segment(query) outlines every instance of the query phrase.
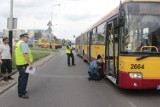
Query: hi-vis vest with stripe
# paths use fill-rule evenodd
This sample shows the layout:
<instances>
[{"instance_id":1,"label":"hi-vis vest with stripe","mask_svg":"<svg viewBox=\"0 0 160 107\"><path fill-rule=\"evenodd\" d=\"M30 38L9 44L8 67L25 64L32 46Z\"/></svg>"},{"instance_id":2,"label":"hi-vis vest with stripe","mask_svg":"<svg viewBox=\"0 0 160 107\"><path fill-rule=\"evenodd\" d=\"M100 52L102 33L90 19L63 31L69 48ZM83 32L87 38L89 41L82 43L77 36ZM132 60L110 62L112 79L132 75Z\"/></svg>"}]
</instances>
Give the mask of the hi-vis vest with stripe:
<instances>
[{"instance_id":1,"label":"hi-vis vest with stripe","mask_svg":"<svg viewBox=\"0 0 160 107\"><path fill-rule=\"evenodd\" d=\"M69 49L66 48L66 52L67 54L71 54L71 47L72 46L68 45Z\"/></svg>"},{"instance_id":2,"label":"hi-vis vest with stripe","mask_svg":"<svg viewBox=\"0 0 160 107\"><path fill-rule=\"evenodd\" d=\"M26 60L25 59L23 51L22 53L21 44L25 41L20 40L16 45L15 53L15 57L16 65L23 65L27 64ZM28 54L30 62L33 62L33 59L30 48L28 46Z\"/></svg>"}]
</instances>

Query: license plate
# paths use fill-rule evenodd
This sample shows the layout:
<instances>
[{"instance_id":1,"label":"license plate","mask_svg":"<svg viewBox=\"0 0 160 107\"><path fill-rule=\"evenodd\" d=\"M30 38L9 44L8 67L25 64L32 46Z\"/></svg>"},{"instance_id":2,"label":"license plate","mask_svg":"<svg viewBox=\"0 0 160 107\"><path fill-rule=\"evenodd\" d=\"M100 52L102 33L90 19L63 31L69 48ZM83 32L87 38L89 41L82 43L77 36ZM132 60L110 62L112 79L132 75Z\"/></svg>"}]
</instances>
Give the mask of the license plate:
<instances>
[{"instance_id":1,"label":"license plate","mask_svg":"<svg viewBox=\"0 0 160 107\"><path fill-rule=\"evenodd\" d=\"M160 85L158 85L157 88L157 90L160 90Z\"/></svg>"}]
</instances>

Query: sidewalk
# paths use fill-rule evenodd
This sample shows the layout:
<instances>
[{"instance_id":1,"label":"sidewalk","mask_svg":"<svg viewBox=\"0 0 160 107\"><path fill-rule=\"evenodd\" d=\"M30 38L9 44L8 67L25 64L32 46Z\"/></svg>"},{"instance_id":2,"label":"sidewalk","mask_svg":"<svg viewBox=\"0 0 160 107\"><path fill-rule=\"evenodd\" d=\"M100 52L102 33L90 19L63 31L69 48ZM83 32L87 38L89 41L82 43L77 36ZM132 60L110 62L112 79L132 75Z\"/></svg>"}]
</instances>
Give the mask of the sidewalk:
<instances>
[{"instance_id":1,"label":"sidewalk","mask_svg":"<svg viewBox=\"0 0 160 107\"><path fill-rule=\"evenodd\" d=\"M13 72L12 78L13 76L14 80L9 80L11 81L6 82L2 80L2 77L0 77L0 95L5 92L9 89L16 84L17 84L18 77L18 73L15 69ZM55 56L62 52L62 49L61 49L57 52L50 52L50 56L49 54L48 56L37 61L33 63L33 68L34 66L37 70L38 68L38 67L42 66L44 64L54 57Z\"/></svg>"}]
</instances>

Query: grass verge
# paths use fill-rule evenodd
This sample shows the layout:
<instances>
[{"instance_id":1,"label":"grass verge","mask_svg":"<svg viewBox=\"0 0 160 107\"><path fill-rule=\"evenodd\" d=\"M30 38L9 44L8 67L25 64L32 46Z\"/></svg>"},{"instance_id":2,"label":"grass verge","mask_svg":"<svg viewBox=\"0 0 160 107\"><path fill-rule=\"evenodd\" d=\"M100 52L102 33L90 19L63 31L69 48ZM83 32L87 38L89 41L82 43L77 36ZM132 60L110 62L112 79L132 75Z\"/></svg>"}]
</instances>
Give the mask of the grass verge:
<instances>
[{"instance_id":1,"label":"grass verge","mask_svg":"<svg viewBox=\"0 0 160 107\"><path fill-rule=\"evenodd\" d=\"M44 53L32 52L33 59L33 63L34 62L40 59L49 55L49 52ZM13 70L16 69L15 59L15 55L13 53L12 62L12 68Z\"/></svg>"},{"instance_id":2,"label":"grass verge","mask_svg":"<svg viewBox=\"0 0 160 107\"><path fill-rule=\"evenodd\" d=\"M33 61L36 61L40 59L49 55L49 53L42 53L32 52L33 57Z\"/></svg>"},{"instance_id":3,"label":"grass verge","mask_svg":"<svg viewBox=\"0 0 160 107\"><path fill-rule=\"evenodd\" d=\"M42 48L34 47L29 49L33 50L36 51L36 50L39 51L56 51L58 50L47 48Z\"/></svg>"}]
</instances>

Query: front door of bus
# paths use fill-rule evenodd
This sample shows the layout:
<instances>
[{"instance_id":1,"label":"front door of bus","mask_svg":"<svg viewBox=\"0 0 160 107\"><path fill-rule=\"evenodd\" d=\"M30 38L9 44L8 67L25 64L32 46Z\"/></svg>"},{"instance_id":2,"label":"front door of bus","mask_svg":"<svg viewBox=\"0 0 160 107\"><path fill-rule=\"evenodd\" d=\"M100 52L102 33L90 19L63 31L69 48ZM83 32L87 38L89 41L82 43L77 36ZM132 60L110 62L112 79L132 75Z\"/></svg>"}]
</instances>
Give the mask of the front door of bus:
<instances>
[{"instance_id":1,"label":"front door of bus","mask_svg":"<svg viewBox=\"0 0 160 107\"><path fill-rule=\"evenodd\" d=\"M108 22L107 25L107 30L105 31L107 31L106 35L107 33L106 40L106 72L108 77L116 78L116 62L115 64L116 60L115 58L117 51L118 47L116 43L115 42L115 35L114 26L114 22L112 21L110 22ZM114 83L115 82L117 81L112 79Z\"/></svg>"}]
</instances>

